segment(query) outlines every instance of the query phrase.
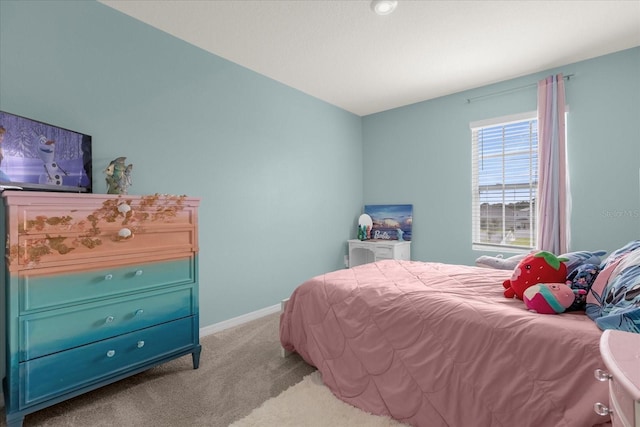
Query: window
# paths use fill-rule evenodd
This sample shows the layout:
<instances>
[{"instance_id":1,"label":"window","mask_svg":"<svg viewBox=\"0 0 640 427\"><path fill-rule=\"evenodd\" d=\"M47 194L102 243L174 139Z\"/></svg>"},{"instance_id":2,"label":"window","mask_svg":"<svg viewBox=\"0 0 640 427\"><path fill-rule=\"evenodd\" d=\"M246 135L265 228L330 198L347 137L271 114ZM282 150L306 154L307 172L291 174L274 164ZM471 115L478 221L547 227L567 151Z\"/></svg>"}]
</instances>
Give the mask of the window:
<instances>
[{"instance_id":1,"label":"window","mask_svg":"<svg viewBox=\"0 0 640 427\"><path fill-rule=\"evenodd\" d=\"M473 248L487 250L530 250L536 247L536 202L538 182L538 143L537 112L505 117L486 121L471 123L473 153L472 162L473 197L472 204Z\"/></svg>"}]
</instances>

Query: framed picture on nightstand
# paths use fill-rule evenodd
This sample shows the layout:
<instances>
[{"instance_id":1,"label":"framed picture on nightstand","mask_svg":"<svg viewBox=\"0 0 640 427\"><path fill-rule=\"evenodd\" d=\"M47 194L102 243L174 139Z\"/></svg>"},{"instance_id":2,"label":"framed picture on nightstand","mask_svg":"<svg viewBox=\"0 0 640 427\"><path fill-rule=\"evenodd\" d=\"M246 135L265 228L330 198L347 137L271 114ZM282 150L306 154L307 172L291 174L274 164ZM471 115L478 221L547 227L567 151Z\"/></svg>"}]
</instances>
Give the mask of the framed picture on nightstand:
<instances>
[{"instance_id":1,"label":"framed picture on nightstand","mask_svg":"<svg viewBox=\"0 0 640 427\"><path fill-rule=\"evenodd\" d=\"M412 235L412 216L413 206L410 204L403 204L399 205L365 205L364 209L364 213L369 215L372 219L373 223L371 231L371 239L380 240L398 240L411 241Z\"/></svg>"}]
</instances>

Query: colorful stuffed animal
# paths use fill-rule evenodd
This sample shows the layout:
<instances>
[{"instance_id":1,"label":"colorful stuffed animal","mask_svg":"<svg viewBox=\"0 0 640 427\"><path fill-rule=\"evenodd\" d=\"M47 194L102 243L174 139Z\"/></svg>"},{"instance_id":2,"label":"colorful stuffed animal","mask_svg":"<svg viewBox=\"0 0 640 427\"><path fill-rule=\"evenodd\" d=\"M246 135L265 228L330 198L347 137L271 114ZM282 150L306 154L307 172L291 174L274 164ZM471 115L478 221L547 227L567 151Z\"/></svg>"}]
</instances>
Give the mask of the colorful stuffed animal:
<instances>
[{"instance_id":1,"label":"colorful stuffed animal","mask_svg":"<svg viewBox=\"0 0 640 427\"><path fill-rule=\"evenodd\" d=\"M557 283L547 284L541 283L532 286L526 289L523 294L523 300L527 308L532 311L542 314L557 314L563 312L572 305L575 299L575 293L570 287L562 283Z\"/></svg>"},{"instance_id":2,"label":"colorful stuffed animal","mask_svg":"<svg viewBox=\"0 0 640 427\"><path fill-rule=\"evenodd\" d=\"M531 286L541 283L564 283L566 279L567 269L565 264L566 258L559 258L550 252L544 251L539 251L528 255L518 263L511 277L503 282L504 289L504 297L509 298L516 297L522 301L524 291Z\"/></svg>"}]
</instances>

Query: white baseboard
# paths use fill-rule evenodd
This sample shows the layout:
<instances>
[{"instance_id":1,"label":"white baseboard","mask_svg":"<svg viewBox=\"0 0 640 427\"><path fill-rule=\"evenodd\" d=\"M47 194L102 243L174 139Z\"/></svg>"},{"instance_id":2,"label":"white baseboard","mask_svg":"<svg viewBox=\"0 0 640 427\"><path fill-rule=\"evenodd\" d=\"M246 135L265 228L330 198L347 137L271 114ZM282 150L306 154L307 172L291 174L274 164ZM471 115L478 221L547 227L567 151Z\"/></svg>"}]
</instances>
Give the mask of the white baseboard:
<instances>
[{"instance_id":1,"label":"white baseboard","mask_svg":"<svg viewBox=\"0 0 640 427\"><path fill-rule=\"evenodd\" d=\"M281 308L280 303L272 306L268 307L252 312L233 318L208 326L200 328L199 333L200 337L202 337L222 331L226 329L241 325L243 324L260 318L275 313L280 312Z\"/></svg>"}]
</instances>

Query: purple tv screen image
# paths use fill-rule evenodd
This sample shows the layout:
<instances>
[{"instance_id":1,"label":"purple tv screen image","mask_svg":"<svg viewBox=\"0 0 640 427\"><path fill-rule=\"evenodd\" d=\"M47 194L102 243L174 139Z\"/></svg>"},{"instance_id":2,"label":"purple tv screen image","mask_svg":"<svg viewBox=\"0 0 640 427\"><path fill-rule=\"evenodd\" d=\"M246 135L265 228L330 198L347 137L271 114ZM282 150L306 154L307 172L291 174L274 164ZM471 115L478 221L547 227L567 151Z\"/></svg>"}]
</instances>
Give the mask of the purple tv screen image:
<instances>
[{"instance_id":1,"label":"purple tv screen image","mask_svg":"<svg viewBox=\"0 0 640 427\"><path fill-rule=\"evenodd\" d=\"M92 193L92 167L91 136L6 112L0 111L0 188L12 188L17 187L27 190L74 192Z\"/></svg>"}]
</instances>

